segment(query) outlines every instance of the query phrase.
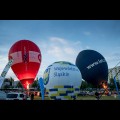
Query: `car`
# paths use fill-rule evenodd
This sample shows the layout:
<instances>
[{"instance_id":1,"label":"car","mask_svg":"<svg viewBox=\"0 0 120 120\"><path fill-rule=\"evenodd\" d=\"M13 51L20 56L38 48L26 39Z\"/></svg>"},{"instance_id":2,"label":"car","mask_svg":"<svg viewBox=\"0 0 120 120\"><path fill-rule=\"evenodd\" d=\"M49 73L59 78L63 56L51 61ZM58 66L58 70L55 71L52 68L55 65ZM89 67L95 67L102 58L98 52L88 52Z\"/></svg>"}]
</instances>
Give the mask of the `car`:
<instances>
[{"instance_id":1,"label":"car","mask_svg":"<svg viewBox=\"0 0 120 120\"><path fill-rule=\"evenodd\" d=\"M86 96L88 94L85 92L81 92L77 95L80 96Z\"/></svg>"},{"instance_id":2,"label":"car","mask_svg":"<svg viewBox=\"0 0 120 120\"><path fill-rule=\"evenodd\" d=\"M6 93L4 91L0 91L0 100L6 100Z\"/></svg>"},{"instance_id":3,"label":"car","mask_svg":"<svg viewBox=\"0 0 120 120\"><path fill-rule=\"evenodd\" d=\"M94 96L95 94L94 90L93 92L89 92L88 95L90 96Z\"/></svg>"},{"instance_id":4,"label":"car","mask_svg":"<svg viewBox=\"0 0 120 120\"><path fill-rule=\"evenodd\" d=\"M7 93L6 100L30 100L30 98L25 95L27 94L16 92L9 92L11 93Z\"/></svg>"}]
</instances>

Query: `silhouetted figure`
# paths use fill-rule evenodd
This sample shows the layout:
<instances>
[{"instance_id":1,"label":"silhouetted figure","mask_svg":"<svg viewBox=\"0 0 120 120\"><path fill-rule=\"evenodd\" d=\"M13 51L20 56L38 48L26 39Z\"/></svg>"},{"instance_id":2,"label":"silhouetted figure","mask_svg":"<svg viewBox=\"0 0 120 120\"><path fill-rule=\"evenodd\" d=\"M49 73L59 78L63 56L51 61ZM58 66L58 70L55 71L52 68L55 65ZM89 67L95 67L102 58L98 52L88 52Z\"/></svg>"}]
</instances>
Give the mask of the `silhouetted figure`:
<instances>
[{"instance_id":1,"label":"silhouetted figure","mask_svg":"<svg viewBox=\"0 0 120 120\"><path fill-rule=\"evenodd\" d=\"M100 98L100 94L97 92L95 92L95 96L98 101Z\"/></svg>"},{"instance_id":2,"label":"silhouetted figure","mask_svg":"<svg viewBox=\"0 0 120 120\"><path fill-rule=\"evenodd\" d=\"M31 96L31 100L34 100L34 93L32 93Z\"/></svg>"}]
</instances>

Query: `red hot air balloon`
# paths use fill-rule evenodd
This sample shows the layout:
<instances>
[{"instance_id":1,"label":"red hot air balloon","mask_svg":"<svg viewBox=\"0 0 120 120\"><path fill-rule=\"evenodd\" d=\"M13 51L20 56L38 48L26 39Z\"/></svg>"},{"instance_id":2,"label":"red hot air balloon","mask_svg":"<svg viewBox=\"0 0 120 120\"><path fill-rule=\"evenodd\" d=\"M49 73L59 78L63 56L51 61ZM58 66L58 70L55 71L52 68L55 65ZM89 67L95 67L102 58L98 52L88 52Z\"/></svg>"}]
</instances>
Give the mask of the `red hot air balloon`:
<instances>
[{"instance_id":1,"label":"red hot air balloon","mask_svg":"<svg viewBox=\"0 0 120 120\"><path fill-rule=\"evenodd\" d=\"M41 61L41 52L38 46L33 42L29 40L20 40L18 41L12 45L12 46L9 51L8 60L13 59L13 63L11 67L11 68L17 77L18 78L25 89L28 89L29 84L32 84L33 83L36 76L40 67Z\"/></svg>"}]
</instances>

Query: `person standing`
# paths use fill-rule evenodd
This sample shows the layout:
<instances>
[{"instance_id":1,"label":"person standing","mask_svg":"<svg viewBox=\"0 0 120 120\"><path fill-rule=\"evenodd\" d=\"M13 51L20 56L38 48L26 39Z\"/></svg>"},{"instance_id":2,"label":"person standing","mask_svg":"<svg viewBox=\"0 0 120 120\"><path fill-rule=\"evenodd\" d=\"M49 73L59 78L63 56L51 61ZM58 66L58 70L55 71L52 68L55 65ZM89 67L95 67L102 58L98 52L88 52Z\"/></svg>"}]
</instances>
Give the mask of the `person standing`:
<instances>
[{"instance_id":1,"label":"person standing","mask_svg":"<svg viewBox=\"0 0 120 120\"><path fill-rule=\"evenodd\" d=\"M96 91L95 94L96 99L99 100L100 99L100 95L99 92Z\"/></svg>"},{"instance_id":2,"label":"person standing","mask_svg":"<svg viewBox=\"0 0 120 120\"><path fill-rule=\"evenodd\" d=\"M34 93L31 93L31 100L34 100Z\"/></svg>"}]
</instances>

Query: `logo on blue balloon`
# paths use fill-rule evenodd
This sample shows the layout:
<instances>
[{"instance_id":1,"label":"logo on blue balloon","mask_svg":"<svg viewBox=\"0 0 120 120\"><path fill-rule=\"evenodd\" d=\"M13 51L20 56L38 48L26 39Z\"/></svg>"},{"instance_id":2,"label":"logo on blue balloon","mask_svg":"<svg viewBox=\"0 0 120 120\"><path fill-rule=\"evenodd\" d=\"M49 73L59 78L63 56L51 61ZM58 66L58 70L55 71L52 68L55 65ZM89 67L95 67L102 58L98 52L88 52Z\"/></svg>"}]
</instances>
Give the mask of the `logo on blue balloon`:
<instances>
[{"instance_id":1,"label":"logo on blue balloon","mask_svg":"<svg viewBox=\"0 0 120 120\"><path fill-rule=\"evenodd\" d=\"M49 78L50 68L47 68L44 73L43 79L44 85L47 85L49 81Z\"/></svg>"}]
</instances>

